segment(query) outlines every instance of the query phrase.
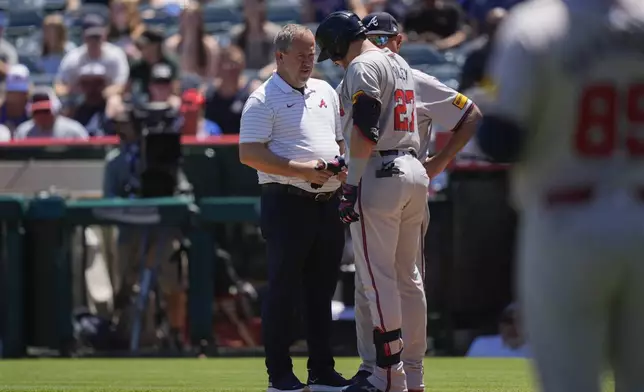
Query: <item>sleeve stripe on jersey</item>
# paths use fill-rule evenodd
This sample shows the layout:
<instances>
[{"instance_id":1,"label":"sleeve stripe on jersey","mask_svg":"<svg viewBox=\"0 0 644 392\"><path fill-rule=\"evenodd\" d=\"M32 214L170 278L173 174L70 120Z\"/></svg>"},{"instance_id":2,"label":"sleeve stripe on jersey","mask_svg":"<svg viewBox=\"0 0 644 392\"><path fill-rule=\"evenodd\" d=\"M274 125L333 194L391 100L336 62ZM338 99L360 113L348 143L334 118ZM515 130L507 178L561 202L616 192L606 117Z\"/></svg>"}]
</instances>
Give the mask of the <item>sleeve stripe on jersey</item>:
<instances>
[{"instance_id":1,"label":"sleeve stripe on jersey","mask_svg":"<svg viewBox=\"0 0 644 392\"><path fill-rule=\"evenodd\" d=\"M450 132L456 132L461 126L465 120L469 115L473 109L475 105L472 101L469 106L461 118L455 126Z\"/></svg>"}]
</instances>

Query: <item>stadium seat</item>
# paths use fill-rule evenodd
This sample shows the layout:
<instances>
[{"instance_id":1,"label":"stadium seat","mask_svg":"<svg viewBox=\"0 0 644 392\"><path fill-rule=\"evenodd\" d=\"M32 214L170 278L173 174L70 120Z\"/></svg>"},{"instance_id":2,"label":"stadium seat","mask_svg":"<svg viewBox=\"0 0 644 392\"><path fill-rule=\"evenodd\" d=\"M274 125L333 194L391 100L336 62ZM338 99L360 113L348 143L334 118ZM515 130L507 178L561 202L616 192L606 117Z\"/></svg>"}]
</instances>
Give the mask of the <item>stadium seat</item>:
<instances>
[{"instance_id":1,"label":"stadium seat","mask_svg":"<svg viewBox=\"0 0 644 392\"><path fill-rule=\"evenodd\" d=\"M27 7L17 7L9 10L9 28L22 27L26 27L41 26L44 17L44 13L42 8Z\"/></svg>"},{"instance_id":2,"label":"stadium seat","mask_svg":"<svg viewBox=\"0 0 644 392\"><path fill-rule=\"evenodd\" d=\"M32 83L36 86L52 86L54 82L55 75L47 74L33 74L30 76Z\"/></svg>"},{"instance_id":3,"label":"stadium seat","mask_svg":"<svg viewBox=\"0 0 644 392\"><path fill-rule=\"evenodd\" d=\"M251 80L255 79L259 77L259 70L253 69L245 69L242 74L243 76L249 80Z\"/></svg>"},{"instance_id":4,"label":"stadium seat","mask_svg":"<svg viewBox=\"0 0 644 392\"><path fill-rule=\"evenodd\" d=\"M235 24L237 23L241 23L242 19L241 13L240 13L238 8L231 7L219 5L208 5L203 8L203 18L204 24L208 24L217 23L227 22Z\"/></svg>"},{"instance_id":5,"label":"stadium seat","mask_svg":"<svg viewBox=\"0 0 644 392\"><path fill-rule=\"evenodd\" d=\"M180 78L180 87L181 91L185 91L189 89L197 89L203 84L203 80L200 76L196 74L192 74L188 73L189 74L182 74Z\"/></svg>"},{"instance_id":6,"label":"stadium seat","mask_svg":"<svg viewBox=\"0 0 644 392\"><path fill-rule=\"evenodd\" d=\"M68 40L72 42L76 45L79 46L83 44L83 38L82 31L80 27L72 27L68 28Z\"/></svg>"},{"instance_id":7,"label":"stadium seat","mask_svg":"<svg viewBox=\"0 0 644 392\"><path fill-rule=\"evenodd\" d=\"M438 65L434 64L420 64L412 65L412 69L413 68L433 76L443 83L452 88L457 88L460 75L460 68L454 64L447 63Z\"/></svg>"},{"instance_id":8,"label":"stadium seat","mask_svg":"<svg viewBox=\"0 0 644 392\"><path fill-rule=\"evenodd\" d=\"M214 35L219 35L225 33L227 34L230 30L234 24L231 22L217 22L213 23L208 23L204 25L204 29L207 34Z\"/></svg>"},{"instance_id":9,"label":"stadium seat","mask_svg":"<svg viewBox=\"0 0 644 392\"><path fill-rule=\"evenodd\" d=\"M43 72L40 66L40 60L39 62L40 56L38 55L19 55L18 59L19 63L25 65L29 70L31 74L38 74Z\"/></svg>"},{"instance_id":10,"label":"stadium seat","mask_svg":"<svg viewBox=\"0 0 644 392\"><path fill-rule=\"evenodd\" d=\"M426 44L416 43L406 43L401 46L400 54L410 65L421 64L442 64L447 63L447 59L439 52L437 50Z\"/></svg>"},{"instance_id":11,"label":"stadium seat","mask_svg":"<svg viewBox=\"0 0 644 392\"><path fill-rule=\"evenodd\" d=\"M267 3L268 6L288 6L294 8L299 8L301 4L300 0L268 0Z\"/></svg>"},{"instance_id":12,"label":"stadium seat","mask_svg":"<svg viewBox=\"0 0 644 392\"><path fill-rule=\"evenodd\" d=\"M110 11L109 8L104 5L100 4L82 4L81 7L76 10L70 11L65 12L66 25L69 27L80 27L84 16L90 14L98 14L102 16L107 20L109 20Z\"/></svg>"},{"instance_id":13,"label":"stadium seat","mask_svg":"<svg viewBox=\"0 0 644 392\"><path fill-rule=\"evenodd\" d=\"M315 34L316 30L319 25L318 23L309 23L304 25L308 28Z\"/></svg>"},{"instance_id":14,"label":"stadium seat","mask_svg":"<svg viewBox=\"0 0 644 392\"><path fill-rule=\"evenodd\" d=\"M267 19L273 22L278 24L295 23L300 23L301 17L300 9L289 4L285 4L273 5L269 4L267 10Z\"/></svg>"},{"instance_id":15,"label":"stadium seat","mask_svg":"<svg viewBox=\"0 0 644 392\"><path fill-rule=\"evenodd\" d=\"M217 41L220 47L225 47L229 45L230 45L231 41L230 36L227 32L223 33L221 32L218 32L214 33L210 33Z\"/></svg>"},{"instance_id":16,"label":"stadium seat","mask_svg":"<svg viewBox=\"0 0 644 392\"><path fill-rule=\"evenodd\" d=\"M39 30L41 26L23 26L21 27L9 27L5 29L3 38L12 43L17 50L19 50L18 46L19 46L24 37L29 37L36 33L37 29Z\"/></svg>"},{"instance_id":17,"label":"stadium seat","mask_svg":"<svg viewBox=\"0 0 644 392\"><path fill-rule=\"evenodd\" d=\"M65 0L45 0L43 6L45 13L61 12L65 10L67 6L67 1Z\"/></svg>"},{"instance_id":18,"label":"stadium seat","mask_svg":"<svg viewBox=\"0 0 644 392\"><path fill-rule=\"evenodd\" d=\"M46 0L0 0L0 9L7 10L22 8L34 8L38 9L43 8L44 4Z\"/></svg>"}]
</instances>

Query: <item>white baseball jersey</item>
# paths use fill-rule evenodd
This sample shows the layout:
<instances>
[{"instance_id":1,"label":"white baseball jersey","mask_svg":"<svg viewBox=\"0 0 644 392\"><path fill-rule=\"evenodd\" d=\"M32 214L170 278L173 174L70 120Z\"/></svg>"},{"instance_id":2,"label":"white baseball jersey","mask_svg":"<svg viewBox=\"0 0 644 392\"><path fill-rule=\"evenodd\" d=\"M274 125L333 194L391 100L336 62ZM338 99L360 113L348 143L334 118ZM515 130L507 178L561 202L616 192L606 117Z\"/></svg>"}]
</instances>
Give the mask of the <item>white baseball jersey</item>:
<instances>
[{"instance_id":1,"label":"white baseball jersey","mask_svg":"<svg viewBox=\"0 0 644 392\"><path fill-rule=\"evenodd\" d=\"M414 81L411 70L405 59L387 49L373 49L364 52L355 58L347 68L344 79L339 88L342 121L345 137L345 142L350 149L350 133L353 127L352 110L353 103L362 93L381 101L381 113L379 123L379 140L375 148L376 150L411 149L420 152L420 142L416 117Z\"/></svg>"},{"instance_id":2,"label":"white baseball jersey","mask_svg":"<svg viewBox=\"0 0 644 392\"><path fill-rule=\"evenodd\" d=\"M602 371L607 363L614 369L616 391L644 391L644 284L644 240L644 198L642 193L644 182L644 3L640 0L534 0L516 7L500 28L491 58L492 101L484 114L512 120L525 134L521 159L513 168L513 192L521 214L518 244L518 292L523 320L543 392L576 391L600 392Z\"/></svg>"},{"instance_id":3,"label":"white baseball jersey","mask_svg":"<svg viewBox=\"0 0 644 392\"><path fill-rule=\"evenodd\" d=\"M415 69L411 71L415 84L417 117L420 140L419 160L423 161L427 157L429 148L433 125L437 123L443 130L450 131L457 129L470 112L474 106L472 101L464 95L445 85L434 77Z\"/></svg>"},{"instance_id":4,"label":"white baseball jersey","mask_svg":"<svg viewBox=\"0 0 644 392\"><path fill-rule=\"evenodd\" d=\"M542 202L545 193L562 186L589 185L598 187L600 192L610 192L644 184L644 3L639 0L610 1L606 0L535 0L519 6L500 28L489 68L494 100L485 114L498 115L513 120L528 132L522 163L516 166L513 173L515 198L519 206L524 208ZM622 7L611 7L611 3L620 3Z\"/></svg>"}]
</instances>

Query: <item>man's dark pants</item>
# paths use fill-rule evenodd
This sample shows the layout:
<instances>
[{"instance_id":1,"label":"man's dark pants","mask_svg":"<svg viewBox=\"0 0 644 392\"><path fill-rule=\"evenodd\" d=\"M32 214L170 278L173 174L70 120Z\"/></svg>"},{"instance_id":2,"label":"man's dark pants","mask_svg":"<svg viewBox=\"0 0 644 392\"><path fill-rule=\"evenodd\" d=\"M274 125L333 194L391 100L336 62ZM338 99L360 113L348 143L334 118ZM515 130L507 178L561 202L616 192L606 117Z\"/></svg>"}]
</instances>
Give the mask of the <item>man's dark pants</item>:
<instances>
[{"instance_id":1,"label":"man's dark pants","mask_svg":"<svg viewBox=\"0 0 644 392\"><path fill-rule=\"evenodd\" d=\"M293 341L294 327L299 324L295 317L297 308L303 304L309 356L308 369L321 371L335 367L330 345L332 321L331 302L339 276L339 270L344 244L344 227L339 218L337 209L339 201L337 194L325 201L317 201L313 198L285 192L286 186L271 184L262 187L261 206L261 222L262 234L266 240L269 286L267 298L263 303L262 316L263 337L266 354L266 364L269 376L275 380L291 372L292 366L289 349Z\"/></svg>"}]
</instances>

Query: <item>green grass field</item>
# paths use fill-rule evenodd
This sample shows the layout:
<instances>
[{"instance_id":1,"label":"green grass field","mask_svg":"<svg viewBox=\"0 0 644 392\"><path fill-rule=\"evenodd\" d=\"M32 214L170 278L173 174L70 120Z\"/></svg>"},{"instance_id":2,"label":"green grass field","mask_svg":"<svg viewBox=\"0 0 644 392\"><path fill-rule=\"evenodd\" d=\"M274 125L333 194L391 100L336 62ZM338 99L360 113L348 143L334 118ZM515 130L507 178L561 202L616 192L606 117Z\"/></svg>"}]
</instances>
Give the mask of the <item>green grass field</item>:
<instances>
[{"instance_id":1,"label":"green grass field","mask_svg":"<svg viewBox=\"0 0 644 392\"><path fill-rule=\"evenodd\" d=\"M148 360L128 359L101 360L97 359L35 360L0 361L0 391L35 391L122 392L154 392L161 391L184 392L222 392L226 391L265 392L267 384L263 360L259 358L230 359L152 359ZM426 359L426 377L427 391L448 392L524 392L533 391L528 363L524 360L504 359ZM340 358L337 362L337 369L346 376L353 376L359 362L354 358ZM305 360L297 358L295 362L296 372L300 378L305 378Z\"/></svg>"}]
</instances>

